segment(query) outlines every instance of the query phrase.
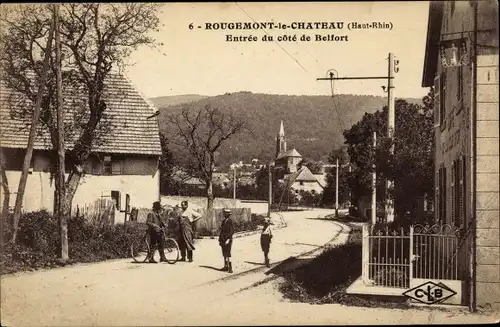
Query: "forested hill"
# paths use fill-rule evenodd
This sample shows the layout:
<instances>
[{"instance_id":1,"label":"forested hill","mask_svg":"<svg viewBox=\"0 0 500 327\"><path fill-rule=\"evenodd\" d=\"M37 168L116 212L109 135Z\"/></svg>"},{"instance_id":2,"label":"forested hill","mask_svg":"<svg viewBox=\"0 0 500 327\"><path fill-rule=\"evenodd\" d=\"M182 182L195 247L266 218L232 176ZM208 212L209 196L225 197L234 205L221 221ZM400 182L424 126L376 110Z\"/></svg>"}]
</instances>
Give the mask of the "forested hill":
<instances>
[{"instance_id":1,"label":"forested hill","mask_svg":"<svg viewBox=\"0 0 500 327\"><path fill-rule=\"evenodd\" d=\"M210 97L173 106L165 106L152 99L160 109L159 121L161 131L166 130L165 116L167 112L179 111L182 107L189 106L199 107L208 105L233 112L247 122L251 132L238 135L227 141L221 149L218 158L218 165L225 166L233 162L241 160L247 162L254 158L268 161L275 153L275 138L280 126L280 121L283 120L288 149L295 147L303 157L307 157L316 160L325 160L332 149L343 144L342 130L349 128L355 123L361 119L365 112L371 113L382 109L387 103L386 98L374 96L346 95L339 95L334 98L327 96L305 96L262 94L256 94L249 92L240 92ZM407 99L408 101L421 103L421 99ZM171 148L175 155L178 150Z\"/></svg>"}]
</instances>

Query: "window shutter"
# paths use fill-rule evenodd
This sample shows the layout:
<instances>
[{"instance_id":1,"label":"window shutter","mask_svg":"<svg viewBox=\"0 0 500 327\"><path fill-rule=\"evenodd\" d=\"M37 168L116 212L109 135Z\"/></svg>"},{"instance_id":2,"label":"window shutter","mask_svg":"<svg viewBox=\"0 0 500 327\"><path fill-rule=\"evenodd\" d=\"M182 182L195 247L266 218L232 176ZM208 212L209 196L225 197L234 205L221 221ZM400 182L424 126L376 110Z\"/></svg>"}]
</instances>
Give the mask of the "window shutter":
<instances>
[{"instance_id":1,"label":"window shutter","mask_svg":"<svg viewBox=\"0 0 500 327\"><path fill-rule=\"evenodd\" d=\"M456 172L456 162L454 161L452 162L451 171L451 209L452 207L451 216L451 222L454 224L456 221L456 197L455 190L456 184L455 186Z\"/></svg>"},{"instance_id":2,"label":"window shutter","mask_svg":"<svg viewBox=\"0 0 500 327\"><path fill-rule=\"evenodd\" d=\"M440 169L436 172L435 185L435 204L434 202L435 218L436 222L439 222L440 220L440 203L439 199L440 195L441 171L441 169Z\"/></svg>"},{"instance_id":3,"label":"window shutter","mask_svg":"<svg viewBox=\"0 0 500 327\"><path fill-rule=\"evenodd\" d=\"M440 102L439 107L440 111L439 118L440 118L439 123L440 126L445 124L446 118L446 92L447 80L446 71L443 71L440 76Z\"/></svg>"},{"instance_id":4,"label":"window shutter","mask_svg":"<svg viewBox=\"0 0 500 327\"><path fill-rule=\"evenodd\" d=\"M440 87L441 89L440 82L440 75L437 75L434 80L434 109L433 107L434 113L434 128L439 127L440 123Z\"/></svg>"},{"instance_id":5,"label":"window shutter","mask_svg":"<svg viewBox=\"0 0 500 327\"><path fill-rule=\"evenodd\" d=\"M466 156L462 156L460 162L460 197L459 202L460 200L460 225L463 226L465 225L466 208L465 207L466 187L465 188L466 169L465 171L466 165Z\"/></svg>"},{"instance_id":6,"label":"window shutter","mask_svg":"<svg viewBox=\"0 0 500 327\"><path fill-rule=\"evenodd\" d=\"M112 175L121 175L123 171L122 167L123 161L118 159L117 160L113 160L111 163Z\"/></svg>"}]
</instances>

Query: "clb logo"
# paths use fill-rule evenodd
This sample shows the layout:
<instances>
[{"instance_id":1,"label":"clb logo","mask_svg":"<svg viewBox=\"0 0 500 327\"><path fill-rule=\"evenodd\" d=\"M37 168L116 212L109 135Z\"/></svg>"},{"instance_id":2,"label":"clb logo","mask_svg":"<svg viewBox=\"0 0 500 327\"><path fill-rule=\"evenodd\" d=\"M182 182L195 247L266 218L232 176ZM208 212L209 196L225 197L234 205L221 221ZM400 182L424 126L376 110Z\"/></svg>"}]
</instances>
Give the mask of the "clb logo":
<instances>
[{"instance_id":1,"label":"clb logo","mask_svg":"<svg viewBox=\"0 0 500 327\"><path fill-rule=\"evenodd\" d=\"M403 295L410 298L422 303L430 305L442 302L449 298L453 296L457 293L448 287L441 283L437 284L429 281L421 285L415 287L403 293Z\"/></svg>"}]
</instances>

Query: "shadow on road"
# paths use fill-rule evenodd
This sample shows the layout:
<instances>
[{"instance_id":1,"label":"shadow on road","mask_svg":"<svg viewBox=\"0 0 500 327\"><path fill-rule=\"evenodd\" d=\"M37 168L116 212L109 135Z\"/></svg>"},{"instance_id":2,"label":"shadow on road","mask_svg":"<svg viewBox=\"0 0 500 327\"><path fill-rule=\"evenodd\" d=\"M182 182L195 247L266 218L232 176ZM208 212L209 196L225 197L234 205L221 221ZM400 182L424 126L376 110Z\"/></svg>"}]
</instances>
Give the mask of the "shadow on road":
<instances>
[{"instance_id":1,"label":"shadow on road","mask_svg":"<svg viewBox=\"0 0 500 327\"><path fill-rule=\"evenodd\" d=\"M213 267L211 266L202 265L198 266L203 268L219 271L223 271L219 268Z\"/></svg>"},{"instance_id":2,"label":"shadow on road","mask_svg":"<svg viewBox=\"0 0 500 327\"><path fill-rule=\"evenodd\" d=\"M254 265L258 265L262 266L266 264L263 264L265 263L259 262L245 261L245 263L253 264Z\"/></svg>"},{"instance_id":3,"label":"shadow on road","mask_svg":"<svg viewBox=\"0 0 500 327\"><path fill-rule=\"evenodd\" d=\"M292 257L281 262L277 265L265 272L266 275L274 274L275 275L282 276L286 273L292 271L298 267L307 264L313 260L313 258L306 258L300 259Z\"/></svg>"}]
</instances>

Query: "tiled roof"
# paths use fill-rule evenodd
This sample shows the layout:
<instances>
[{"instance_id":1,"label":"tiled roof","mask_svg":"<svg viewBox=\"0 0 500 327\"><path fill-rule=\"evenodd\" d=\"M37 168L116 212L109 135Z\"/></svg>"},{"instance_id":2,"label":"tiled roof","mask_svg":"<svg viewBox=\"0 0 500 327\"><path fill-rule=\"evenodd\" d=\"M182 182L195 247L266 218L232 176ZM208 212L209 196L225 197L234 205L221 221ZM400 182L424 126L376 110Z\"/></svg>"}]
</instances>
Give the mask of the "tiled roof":
<instances>
[{"instance_id":1,"label":"tiled roof","mask_svg":"<svg viewBox=\"0 0 500 327\"><path fill-rule=\"evenodd\" d=\"M94 146L93 152L99 152L128 154L161 155L161 149L158 123L155 117L147 119L158 110L143 96L139 92L126 77L120 74L110 73L107 79L103 99L106 104L105 117L106 125L111 127L110 131L100 137L100 142ZM2 147L13 148L25 148L27 144L30 116L27 121L17 116L13 117L13 113L19 110L19 100L23 103L23 96L8 87L4 81L0 81L0 143ZM63 91L65 102L65 118L69 123L76 112L74 108L74 101L86 103L86 96L82 93L81 97L74 95L75 92ZM35 143L35 149L51 149L48 131L40 130ZM80 133L76 132L66 136L66 147L71 149Z\"/></svg>"},{"instance_id":2,"label":"tiled roof","mask_svg":"<svg viewBox=\"0 0 500 327\"><path fill-rule=\"evenodd\" d=\"M287 177L287 183L288 187L292 185L293 183L297 181L310 182L317 182L322 186L314 174L310 171L308 167L304 166L299 169L299 170L292 174Z\"/></svg>"},{"instance_id":3,"label":"tiled roof","mask_svg":"<svg viewBox=\"0 0 500 327\"><path fill-rule=\"evenodd\" d=\"M302 156L294 147L293 149L286 151L278 155L277 159L279 159L287 157L302 157Z\"/></svg>"}]
</instances>

